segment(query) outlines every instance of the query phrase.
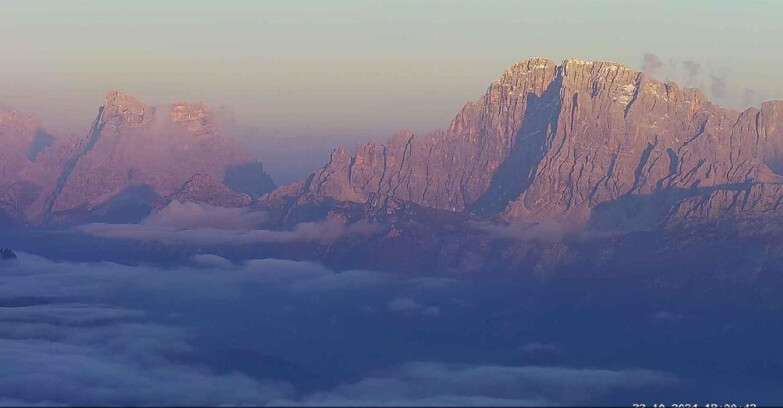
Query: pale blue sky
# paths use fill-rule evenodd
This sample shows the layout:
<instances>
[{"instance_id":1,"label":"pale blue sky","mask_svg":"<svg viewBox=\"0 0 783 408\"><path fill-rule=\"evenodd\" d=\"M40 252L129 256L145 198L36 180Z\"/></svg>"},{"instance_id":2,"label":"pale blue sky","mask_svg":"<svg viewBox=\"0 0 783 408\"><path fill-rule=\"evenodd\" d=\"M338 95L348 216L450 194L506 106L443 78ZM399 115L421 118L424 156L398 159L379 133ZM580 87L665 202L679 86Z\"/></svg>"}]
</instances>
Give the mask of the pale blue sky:
<instances>
[{"instance_id":1,"label":"pale blue sky","mask_svg":"<svg viewBox=\"0 0 783 408\"><path fill-rule=\"evenodd\" d=\"M401 127L421 132L446 125L463 103L475 99L513 62L533 56L611 60L639 69L645 52L656 54L665 64L656 75L699 85L720 104L737 108L766 99L783 97L783 23L783 2L583 1L443 1L421 2L395 1L268 1L114 1L0 2L0 103L37 112L47 123L87 128L107 89L120 88L151 104L159 104L182 100L202 100L211 105L229 107L241 123L260 126L260 137L311 142L315 137L327 142L382 139ZM726 95L712 93L713 76L726 77ZM700 64L699 74L691 79L681 63L691 60Z\"/></svg>"}]
</instances>

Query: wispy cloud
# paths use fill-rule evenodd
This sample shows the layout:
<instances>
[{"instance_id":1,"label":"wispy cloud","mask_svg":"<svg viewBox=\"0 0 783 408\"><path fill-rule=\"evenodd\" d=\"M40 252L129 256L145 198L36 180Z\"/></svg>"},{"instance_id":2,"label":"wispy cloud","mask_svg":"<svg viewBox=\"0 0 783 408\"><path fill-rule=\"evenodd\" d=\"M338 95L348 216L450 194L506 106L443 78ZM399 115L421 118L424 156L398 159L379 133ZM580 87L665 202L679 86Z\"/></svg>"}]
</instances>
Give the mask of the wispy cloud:
<instances>
[{"instance_id":1,"label":"wispy cloud","mask_svg":"<svg viewBox=\"0 0 783 408\"><path fill-rule=\"evenodd\" d=\"M648 52L643 55L642 62L642 71L650 75L656 75L660 69L664 65L660 59L657 55Z\"/></svg>"},{"instance_id":2,"label":"wispy cloud","mask_svg":"<svg viewBox=\"0 0 783 408\"><path fill-rule=\"evenodd\" d=\"M536 354L541 353L550 353L558 351L558 347L554 344L550 343L531 342L527 343L520 348L526 353Z\"/></svg>"},{"instance_id":3,"label":"wispy cloud","mask_svg":"<svg viewBox=\"0 0 783 408\"><path fill-rule=\"evenodd\" d=\"M387 307L389 311L407 314L421 314L430 317L436 317L440 316L440 308L437 306L429 306L418 302L411 297L401 296L400 297L396 297L390 301Z\"/></svg>"},{"instance_id":4,"label":"wispy cloud","mask_svg":"<svg viewBox=\"0 0 783 408\"><path fill-rule=\"evenodd\" d=\"M316 241L332 242L347 236L364 236L376 234L383 231L383 226L361 221L349 225L336 218L328 218L324 221L299 223L292 230L280 230L260 229L256 228L266 220L266 214L245 209L228 209L197 204L172 202L169 206L151 215L140 224L106 224L98 223L79 226L78 230L97 237L125 239L143 241L159 241L171 244L200 244L205 245Z\"/></svg>"},{"instance_id":5,"label":"wispy cloud","mask_svg":"<svg viewBox=\"0 0 783 408\"><path fill-rule=\"evenodd\" d=\"M728 92L727 85L727 74L724 69L719 71L712 73L710 77L711 80L710 85L710 90L712 95L719 98L722 98L726 96Z\"/></svg>"},{"instance_id":6,"label":"wispy cloud","mask_svg":"<svg viewBox=\"0 0 783 408\"><path fill-rule=\"evenodd\" d=\"M689 60L681 62L686 72L686 85L691 87L695 87L699 86L698 80L700 73L701 64L695 61Z\"/></svg>"},{"instance_id":7,"label":"wispy cloud","mask_svg":"<svg viewBox=\"0 0 783 408\"><path fill-rule=\"evenodd\" d=\"M654 54L648 52L642 56L641 70L650 75L673 80L683 86L700 89L714 102L737 109L744 109L751 106L758 105L766 99L764 95L749 87L735 85L743 79L731 79L729 67L710 61L703 61L695 59L680 60L676 59L669 59L666 65L659 63L660 59Z\"/></svg>"},{"instance_id":8,"label":"wispy cloud","mask_svg":"<svg viewBox=\"0 0 783 408\"><path fill-rule=\"evenodd\" d=\"M173 201L159 211L152 213L142 224L175 229L211 229L244 230L256 228L269 219L266 213L258 211L253 211L247 208L226 208L189 202Z\"/></svg>"}]
</instances>

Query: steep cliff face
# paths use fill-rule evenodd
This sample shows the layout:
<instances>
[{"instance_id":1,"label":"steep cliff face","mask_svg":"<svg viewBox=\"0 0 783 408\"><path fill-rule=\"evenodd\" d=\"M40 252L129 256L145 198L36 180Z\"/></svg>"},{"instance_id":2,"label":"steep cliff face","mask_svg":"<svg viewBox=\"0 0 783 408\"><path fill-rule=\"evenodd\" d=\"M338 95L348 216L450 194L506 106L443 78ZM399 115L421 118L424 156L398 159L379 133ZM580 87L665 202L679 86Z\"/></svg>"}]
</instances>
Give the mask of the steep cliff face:
<instances>
[{"instance_id":1,"label":"steep cliff face","mask_svg":"<svg viewBox=\"0 0 783 408\"><path fill-rule=\"evenodd\" d=\"M54 181L73 146L73 140L66 135L54 135L45 130L35 115L16 111L0 111L0 193L0 214L4 214L4 218L22 220L39 213L46 196L54 187Z\"/></svg>"},{"instance_id":2,"label":"steep cliff face","mask_svg":"<svg viewBox=\"0 0 783 408\"><path fill-rule=\"evenodd\" d=\"M447 130L439 130L420 138L405 130L395 135L385 144L371 142L358 148L353 158L343 149L336 149L326 167L315 174L306 186L305 191L326 195L342 201L364 202L371 192L392 196L431 207L460 211L475 202L488 188L493 175L508 154L529 104L543 97L556 76L557 68L553 62L542 59L533 59L516 65L507 71L501 80L494 83L480 100L466 105L452 122Z\"/></svg>"},{"instance_id":3,"label":"steep cliff face","mask_svg":"<svg viewBox=\"0 0 783 408\"><path fill-rule=\"evenodd\" d=\"M290 195L327 197L341 201L364 202L373 194L390 196L429 207L514 219L562 219L584 224L595 218L637 217L633 208L639 200L655 210L653 225L670 225L699 222L727 216L751 217L777 214L782 190L783 154L783 102L767 102L760 108L737 112L710 103L698 89L679 88L674 82L664 83L616 63L566 60L560 66L550 60L535 58L515 64L475 102L466 105L447 128L421 137L408 132L397 133L385 145L374 141L359 147L353 156L341 148L334 151L328 164L298 187L274 192L270 197Z\"/></svg>"},{"instance_id":4,"label":"steep cliff face","mask_svg":"<svg viewBox=\"0 0 783 408\"><path fill-rule=\"evenodd\" d=\"M83 214L112 204L112 200L122 196L124 203L135 200L142 204L152 206L156 198L178 197L201 201L216 205L245 205L251 201L250 194L257 196L273 188L271 180L256 161L233 139L222 132L220 124L209 108L201 103L178 103L164 107L150 107L119 91L110 91L87 136L74 150L58 179L54 190L49 196L43 213L67 219L69 214L79 213ZM235 169L240 169L242 175L238 184ZM134 198L134 192L141 192Z\"/></svg>"},{"instance_id":5,"label":"steep cliff face","mask_svg":"<svg viewBox=\"0 0 783 408\"><path fill-rule=\"evenodd\" d=\"M766 105L766 112L750 109L740 113L711 104L697 89L681 89L674 83L661 83L618 64L566 60L560 69L561 78L558 119L544 137L542 158L536 164L535 176L531 184L504 208L504 217L543 219L563 216L585 221L597 205L633 195L667 198L657 203L674 205L665 218L668 222L688 219L678 207L682 200L707 199L705 215L723 216L728 208L720 203L719 196L741 201L752 188L763 189L767 197L781 195L777 185L782 180L764 163L773 163L779 159L771 148L779 143L773 123L783 121L783 117L771 111L774 104ZM743 211L767 210L751 202ZM773 130L758 119L765 115ZM513 148L510 158L518 154Z\"/></svg>"}]
</instances>

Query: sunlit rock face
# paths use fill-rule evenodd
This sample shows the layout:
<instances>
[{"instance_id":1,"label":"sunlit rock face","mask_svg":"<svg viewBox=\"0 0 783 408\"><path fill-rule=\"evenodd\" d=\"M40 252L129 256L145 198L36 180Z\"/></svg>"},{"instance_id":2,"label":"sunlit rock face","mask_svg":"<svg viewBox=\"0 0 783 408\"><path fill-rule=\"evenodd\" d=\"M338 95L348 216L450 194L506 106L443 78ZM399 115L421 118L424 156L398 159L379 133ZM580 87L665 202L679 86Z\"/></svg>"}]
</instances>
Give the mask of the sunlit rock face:
<instances>
[{"instance_id":1,"label":"sunlit rock face","mask_svg":"<svg viewBox=\"0 0 783 408\"><path fill-rule=\"evenodd\" d=\"M34 115L13 111L0 111L0 196L0 219L37 224L81 221L95 216L113 218L113 213L132 212L134 217L120 216L126 222L142 217L153 208L174 200L196 201L221 206L245 206L274 187L271 179L256 160L226 131L215 114L205 104L181 102L166 107L151 107L120 91L108 91L106 98L86 136L50 134Z\"/></svg>"},{"instance_id":2,"label":"sunlit rock face","mask_svg":"<svg viewBox=\"0 0 783 408\"><path fill-rule=\"evenodd\" d=\"M783 102L774 101L740 112L726 109L707 101L701 91L659 81L617 63L568 60L559 65L547 59L535 58L517 63L502 74L479 100L466 104L446 129L419 136L404 130L385 143L372 142L359 146L353 155L340 147L334 151L327 165L300 184L275 191L268 199L314 196L363 203L374 193L397 198L433 208L460 211L514 220L560 219L579 224L638 224L644 227L673 226L706 222L726 217L736 220L768 219L783 214L779 204L783 195L783 124Z\"/></svg>"},{"instance_id":3,"label":"sunlit rock face","mask_svg":"<svg viewBox=\"0 0 783 408\"><path fill-rule=\"evenodd\" d=\"M10 110L0 110L0 220L22 220L41 217L46 198L54 188L54 183L75 143L75 138L70 135L54 134L45 129L37 117L33 114Z\"/></svg>"},{"instance_id":4,"label":"sunlit rock face","mask_svg":"<svg viewBox=\"0 0 783 408\"><path fill-rule=\"evenodd\" d=\"M57 180L55 190L49 195L44 213L55 221L62 221L103 208L119 197L136 205L154 206L157 200L178 198L218 205L248 205L253 198L247 193L257 196L273 188L271 180L252 156L234 139L224 132L218 120L209 108L202 103L190 103L182 102L163 107L151 107L120 91L110 91L86 137L80 141L69 158ZM254 167L242 179L244 185L226 181L229 169Z\"/></svg>"}]
</instances>

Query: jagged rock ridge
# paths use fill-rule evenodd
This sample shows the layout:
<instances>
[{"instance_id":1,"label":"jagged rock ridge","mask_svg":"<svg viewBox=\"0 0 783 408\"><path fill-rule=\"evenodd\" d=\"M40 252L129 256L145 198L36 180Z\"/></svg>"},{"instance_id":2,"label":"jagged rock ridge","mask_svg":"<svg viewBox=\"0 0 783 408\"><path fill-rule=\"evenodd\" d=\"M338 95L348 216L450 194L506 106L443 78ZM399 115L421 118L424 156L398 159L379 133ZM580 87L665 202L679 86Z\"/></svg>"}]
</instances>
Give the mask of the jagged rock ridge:
<instances>
[{"instance_id":1,"label":"jagged rock ridge","mask_svg":"<svg viewBox=\"0 0 783 408\"><path fill-rule=\"evenodd\" d=\"M208 203L223 206L246 206L258 197L274 188L271 178L264 172L262 165L225 131L216 115L205 104L182 102L163 107L151 107L120 91L109 91L86 137L70 137L47 133L34 115L11 111L0 111L0 139L5 147L0 150L0 218L35 223L70 222L88 219L114 220L128 222L137 220L153 208L173 199ZM116 218L121 212L127 215Z\"/></svg>"},{"instance_id":2,"label":"jagged rock ridge","mask_svg":"<svg viewBox=\"0 0 783 408\"><path fill-rule=\"evenodd\" d=\"M677 225L703 222L727 217L748 219L781 215L783 158L783 101L774 101L739 113L710 103L698 89L682 88L672 82L661 82L617 63L568 60L559 65L548 59L535 58L517 63L491 84L484 96L464 107L447 128L420 137L404 130L384 144L373 142L359 146L353 156L341 147L335 150L326 166L301 183L276 190L267 199L325 197L339 201L366 202L372 194L390 196L429 207L514 219L563 219L584 224L626 220L628 224Z\"/></svg>"},{"instance_id":3,"label":"jagged rock ridge","mask_svg":"<svg viewBox=\"0 0 783 408\"><path fill-rule=\"evenodd\" d=\"M259 163L232 138L222 132L218 119L204 103L178 103L164 107L151 107L122 92L110 90L87 136L77 147L63 169L54 191L48 198L44 213L56 216L84 212L88 213L109 205L118 197L122 196L124 200L152 207L158 198L176 198L229 206L249 205L253 197L273 189L273 184ZM246 169L248 176L242 183L234 183L228 176L234 168ZM133 196L136 191L144 193Z\"/></svg>"}]
</instances>

